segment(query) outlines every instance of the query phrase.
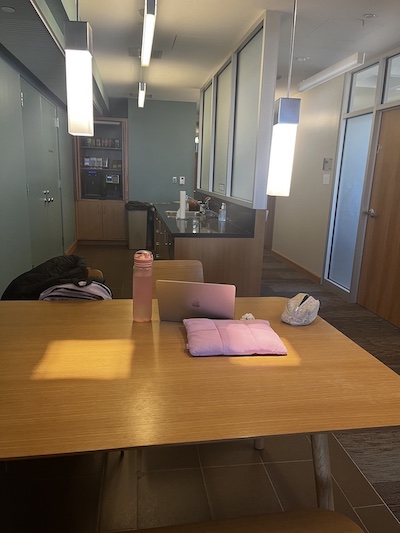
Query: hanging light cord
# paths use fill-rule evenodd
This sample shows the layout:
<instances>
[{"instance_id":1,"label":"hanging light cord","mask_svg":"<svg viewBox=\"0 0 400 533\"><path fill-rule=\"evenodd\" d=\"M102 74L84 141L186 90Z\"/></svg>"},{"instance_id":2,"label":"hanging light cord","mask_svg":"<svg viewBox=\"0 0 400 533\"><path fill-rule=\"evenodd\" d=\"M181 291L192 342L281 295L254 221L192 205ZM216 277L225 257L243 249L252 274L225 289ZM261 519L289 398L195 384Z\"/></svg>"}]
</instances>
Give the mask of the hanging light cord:
<instances>
[{"instance_id":1,"label":"hanging light cord","mask_svg":"<svg viewBox=\"0 0 400 533\"><path fill-rule=\"evenodd\" d=\"M288 99L290 97L290 93L292 73L293 63L294 47L295 35L297 16L297 0L294 0L294 4L292 24L291 33L290 49L289 68L288 80L287 91L287 95Z\"/></svg>"}]
</instances>

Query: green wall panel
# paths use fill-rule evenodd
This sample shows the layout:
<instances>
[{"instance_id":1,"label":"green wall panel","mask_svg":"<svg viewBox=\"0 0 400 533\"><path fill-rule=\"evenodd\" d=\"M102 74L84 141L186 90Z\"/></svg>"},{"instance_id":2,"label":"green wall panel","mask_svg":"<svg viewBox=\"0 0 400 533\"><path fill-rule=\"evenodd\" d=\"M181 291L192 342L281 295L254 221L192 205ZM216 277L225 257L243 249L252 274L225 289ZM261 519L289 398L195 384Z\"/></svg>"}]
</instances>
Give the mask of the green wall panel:
<instances>
[{"instance_id":1,"label":"green wall panel","mask_svg":"<svg viewBox=\"0 0 400 533\"><path fill-rule=\"evenodd\" d=\"M0 248L1 252L0 271L0 296L11 281L19 274L31 268L31 251L24 156L22 118L20 96L20 76L0 57L0 158L1 162L0 179Z\"/></svg>"},{"instance_id":2,"label":"green wall panel","mask_svg":"<svg viewBox=\"0 0 400 533\"><path fill-rule=\"evenodd\" d=\"M190 196L194 192L195 157L196 107L196 103L161 101L146 101L144 108L138 108L136 100L130 99L128 115L129 123L129 199L148 202L167 202L179 200L179 190L185 190ZM185 176L186 182L184 186L179 186L179 176ZM178 176L178 183L174 185L172 181L173 176Z\"/></svg>"}]
</instances>

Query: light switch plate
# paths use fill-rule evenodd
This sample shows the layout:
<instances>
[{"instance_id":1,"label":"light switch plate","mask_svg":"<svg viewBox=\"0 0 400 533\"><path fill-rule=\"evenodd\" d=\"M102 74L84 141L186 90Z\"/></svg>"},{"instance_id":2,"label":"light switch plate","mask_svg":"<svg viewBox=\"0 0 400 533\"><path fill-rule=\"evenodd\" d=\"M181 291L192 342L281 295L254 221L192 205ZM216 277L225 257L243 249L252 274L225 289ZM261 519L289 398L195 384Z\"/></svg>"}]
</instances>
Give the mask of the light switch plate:
<instances>
[{"instance_id":1,"label":"light switch plate","mask_svg":"<svg viewBox=\"0 0 400 533\"><path fill-rule=\"evenodd\" d=\"M324 158L323 161L323 168L322 166L323 171L330 171L332 170L333 160L332 158Z\"/></svg>"},{"instance_id":2,"label":"light switch plate","mask_svg":"<svg viewBox=\"0 0 400 533\"><path fill-rule=\"evenodd\" d=\"M185 185L185 178L184 176L180 176L179 179L179 184L181 185Z\"/></svg>"}]
</instances>

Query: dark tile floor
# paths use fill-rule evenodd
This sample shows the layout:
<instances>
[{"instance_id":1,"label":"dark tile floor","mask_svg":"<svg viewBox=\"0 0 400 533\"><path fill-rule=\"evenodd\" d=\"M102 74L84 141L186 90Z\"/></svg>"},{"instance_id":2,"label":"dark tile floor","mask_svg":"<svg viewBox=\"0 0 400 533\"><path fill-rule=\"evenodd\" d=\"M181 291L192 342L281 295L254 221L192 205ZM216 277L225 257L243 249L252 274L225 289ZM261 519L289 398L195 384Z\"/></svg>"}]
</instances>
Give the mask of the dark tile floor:
<instances>
[{"instance_id":1,"label":"dark tile floor","mask_svg":"<svg viewBox=\"0 0 400 533\"><path fill-rule=\"evenodd\" d=\"M264 451L256 451L252 440L165 447L125 451L123 456L118 452L88 454L77 456L26 460L3 463L0 472L0 486L1 532L37 532L100 533L165 525L316 506L316 501L310 442L307 436L266 437ZM395 512L399 493L398 476L388 467L383 480L374 453L361 454L362 471L356 463L357 453L368 439L363 432L330 435L330 448L336 509L354 519L368 533L385 533L400 532L400 525L388 506ZM314 292L313 296L319 297L324 310L333 320L348 312L346 304L266 253L262 294L288 296L301 292ZM115 298L130 298L132 291L132 273L133 251L120 247L80 247L74 252L87 258L88 264L102 270ZM394 445L399 433L393 429L392 440L387 441L388 433L378 435L385 443L390 442L390 451L383 446L378 452L382 456L391 451L392 467L400 463ZM369 441L375 446L376 436L369 433Z\"/></svg>"}]
</instances>

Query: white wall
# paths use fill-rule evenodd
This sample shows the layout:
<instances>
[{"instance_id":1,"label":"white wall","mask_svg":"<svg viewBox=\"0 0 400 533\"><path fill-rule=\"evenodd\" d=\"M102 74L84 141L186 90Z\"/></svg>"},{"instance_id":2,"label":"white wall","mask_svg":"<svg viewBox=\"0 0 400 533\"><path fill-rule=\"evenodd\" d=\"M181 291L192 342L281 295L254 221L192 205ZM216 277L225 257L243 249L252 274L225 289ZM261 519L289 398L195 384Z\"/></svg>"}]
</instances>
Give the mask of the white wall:
<instances>
[{"instance_id":1,"label":"white wall","mask_svg":"<svg viewBox=\"0 0 400 533\"><path fill-rule=\"evenodd\" d=\"M335 165L338 132L340 120L344 75L304 93L292 96L301 97L300 123L298 129L291 190L290 196L276 199L272 250L318 277L322 277L325 257L326 243L330 213L330 206L333 187L333 171L329 185L323 184L323 158L332 158Z\"/></svg>"}]
</instances>

